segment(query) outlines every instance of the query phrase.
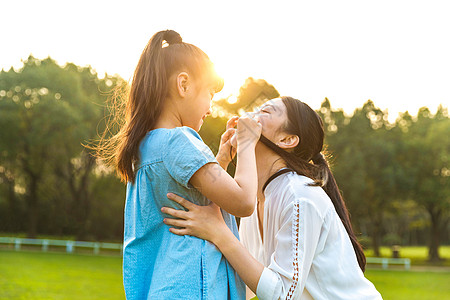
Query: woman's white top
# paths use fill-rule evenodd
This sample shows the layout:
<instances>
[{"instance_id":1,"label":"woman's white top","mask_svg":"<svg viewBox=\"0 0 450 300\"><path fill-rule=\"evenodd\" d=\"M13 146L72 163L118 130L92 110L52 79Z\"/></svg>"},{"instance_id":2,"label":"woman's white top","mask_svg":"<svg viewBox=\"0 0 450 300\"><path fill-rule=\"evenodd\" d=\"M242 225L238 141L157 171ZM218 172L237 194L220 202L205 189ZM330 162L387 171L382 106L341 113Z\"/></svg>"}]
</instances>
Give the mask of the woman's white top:
<instances>
[{"instance_id":1,"label":"woman's white top","mask_svg":"<svg viewBox=\"0 0 450 300\"><path fill-rule=\"evenodd\" d=\"M256 294L259 300L274 299L382 299L379 293L371 282L365 278L358 264L354 250L349 237L330 199L321 187L307 185L313 180L289 171L277 177L268 184L264 192L265 196L263 228L263 242L261 239L258 222L257 210L249 217L241 219L240 232L241 241L253 256L265 266L257 287Z\"/></svg>"}]
</instances>

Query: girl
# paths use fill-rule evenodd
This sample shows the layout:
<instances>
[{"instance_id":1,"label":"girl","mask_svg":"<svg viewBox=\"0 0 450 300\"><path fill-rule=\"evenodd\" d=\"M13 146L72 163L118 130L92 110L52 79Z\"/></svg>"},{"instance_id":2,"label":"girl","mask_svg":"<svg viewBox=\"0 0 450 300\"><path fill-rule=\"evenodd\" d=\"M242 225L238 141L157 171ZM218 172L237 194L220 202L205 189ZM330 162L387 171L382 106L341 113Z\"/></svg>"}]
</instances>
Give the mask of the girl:
<instances>
[{"instance_id":1,"label":"girl","mask_svg":"<svg viewBox=\"0 0 450 300\"><path fill-rule=\"evenodd\" d=\"M124 181L128 182L125 209L123 263L124 286L127 299L243 299L245 295L245 285L215 246L204 240L189 236L178 236L170 234L163 222L162 206L178 208L182 206L166 199L167 191L173 191L199 205L207 205L212 201L225 210L221 213L227 227L233 235L238 236L235 219L231 214L238 216L247 216L252 214L255 205L257 185L256 178L255 147L261 133L261 124L251 118L231 119L227 125L227 131L222 135L219 153L216 158L197 133L210 110L210 103L215 92L221 90L223 84L217 76L207 55L196 46L183 42L179 34L174 31L169 30L156 33L149 41L142 54L135 71L126 107L126 123L110 142L116 145L115 160L118 171ZM223 165L231 148L229 140L236 126L238 163L234 179L218 164Z\"/></svg>"},{"instance_id":2,"label":"girl","mask_svg":"<svg viewBox=\"0 0 450 300\"><path fill-rule=\"evenodd\" d=\"M324 133L322 120L308 105L290 97L283 97L264 104L256 114L263 126L261 138L256 148L256 156L258 175L258 199L255 212L249 217L242 219L240 231L242 239L242 245L226 227L215 205L199 207L174 194L168 194L169 198L186 207L189 211L181 211L163 207L163 211L180 219L164 219L165 224L178 226L169 230L178 235L192 235L212 241L222 252L248 286L261 300L270 299L381 299L380 295L372 284L364 277L365 259L364 253L353 232L346 207L325 158L321 153L323 145Z\"/></svg>"}]
</instances>

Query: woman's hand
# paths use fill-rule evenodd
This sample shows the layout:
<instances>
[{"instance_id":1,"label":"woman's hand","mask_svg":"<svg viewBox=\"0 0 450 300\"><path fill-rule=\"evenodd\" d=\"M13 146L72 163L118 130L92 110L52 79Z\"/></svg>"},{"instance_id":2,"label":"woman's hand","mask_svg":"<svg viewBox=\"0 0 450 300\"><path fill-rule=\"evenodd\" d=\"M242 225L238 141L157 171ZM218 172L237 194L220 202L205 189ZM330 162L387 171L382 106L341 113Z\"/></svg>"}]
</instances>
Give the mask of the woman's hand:
<instances>
[{"instance_id":1,"label":"woman's hand","mask_svg":"<svg viewBox=\"0 0 450 300\"><path fill-rule=\"evenodd\" d=\"M212 202L207 206L199 206L177 195L168 192L167 197L185 207L188 211L181 210L165 207L161 208L162 212L170 215L178 219L166 218L163 220L165 224L178 227L177 229L172 227L168 230L173 233L179 235L191 235L199 238L204 239L216 244L218 240L223 234L224 230L229 230L223 219L222 214L219 207Z\"/></svg>"},{"instance_id":2,"label":"woman's hand","mask_svg":"<svg viewBox=\"0 0 450 300\"><path fill-rule=\"evenodd\" d=\"M226 131L222 134L219 149L216 158L219 163L223 166L227 166L236 154L236 147L233 148L233 145L231 144L232 138L235 134L236 130L235 127L239 118L238 116L234 116L228 120L226 127Z\"/></svg>"}]
</instances>

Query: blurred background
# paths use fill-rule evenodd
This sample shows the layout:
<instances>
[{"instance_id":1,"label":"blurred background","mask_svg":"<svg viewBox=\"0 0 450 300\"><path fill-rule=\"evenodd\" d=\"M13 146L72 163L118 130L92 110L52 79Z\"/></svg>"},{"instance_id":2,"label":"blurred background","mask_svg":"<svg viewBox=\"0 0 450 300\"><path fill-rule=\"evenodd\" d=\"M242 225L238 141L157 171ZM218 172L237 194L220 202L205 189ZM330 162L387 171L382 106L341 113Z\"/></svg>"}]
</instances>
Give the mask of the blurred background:
<instances>
[{"instance_id":1,"label":"blurred background","mask_svg":"<svg viewBox=\"0 0 450 300\"><path fill-rule=\"evenodd\" d=\"M369 257L410 259L411 267L404 261L372 261L367 274L386 299L437 299L449 296L450 262L450 122L448 113L450 70L449 11L450 5L443 1L379 1L375 3L356 1L277 2L273 1L223 2L199 1L194 3L175 1L154 2L84 1L15 1L1 4L3 15L1 20L0 75L0 298L35 299L122 298L120 247L122 241L125 188L112 169L96 159L87 145L95 144L113 114L110 99L121 97L129 84L140 54L151 35L160 30L173 29L179 32L185 41L197 45L209 55L225 82L224 90L215 96L212 114L205 121L199 133L215 154L228 117L253 109L269 99L287 95L304 101L319 113L325 122L327 150L331 157L332 168L349 209L354 227ZM234 175L234 166L230 164L229 173Z\"/></svg>"}]
</instances>

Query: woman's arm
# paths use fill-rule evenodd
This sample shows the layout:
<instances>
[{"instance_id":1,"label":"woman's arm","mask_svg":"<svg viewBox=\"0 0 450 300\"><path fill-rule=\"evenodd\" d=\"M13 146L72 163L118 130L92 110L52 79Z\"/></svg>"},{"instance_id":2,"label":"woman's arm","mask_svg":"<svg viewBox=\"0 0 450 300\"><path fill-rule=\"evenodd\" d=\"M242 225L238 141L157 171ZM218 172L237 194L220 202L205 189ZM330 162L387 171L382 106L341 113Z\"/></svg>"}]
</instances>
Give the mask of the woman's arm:
<instances>
[{"instance_id":1,"label":"woman's arm","mask_svg":"<svg viewBox=\"0 0 450 300\"><path fill-rule=\"evenodd\" d=\"M257 187L257 174L255 152L255 147L259 139L261 132L261 125L259 121L246 116L240 118L237 122L236 138L237 142L237 164L234 178L229 175L221 166L211 163L206 164L194 173L190 180L191 184L209 199L228 212L236 216L249 216L253 212L256 199Z\"/></svg>"},{"instance_id":2,"label":"woman's arm","mask_svg":"<svg viewBox=\"0 0 450 300\"><path fill-rule=\"evenodd\" d=\"M235 237L227 227L217 206L212 203L208 206L198 206L174 194L168 194L168 198L175 201L189 210L187 211L178 210L170 208L163 208L162 211L180 219L164 219L165 224L180 227L168 229L173 233L180 235L192 235L213 242L224 255L243 280L260 300L271 299L292 299L302 294L316 251L322 225L322 218L318 213L314 204L296 199L281 199L280 204L284 206L279 215L280 228L270 236L271 242L276 245L269 266L265 267L255 259Z\"/></svg>"},{"instance_id":3,"label":"woman's arm","mask_svg":"<svg viewBox=\"0 0 450 300\"><path fill-rule=\"evenodd\" d=\"M260 277L265 267L253 257L243 245L225 225L226 229L222 230L220 234L216 234L216 239L210 241L215 244L227 259L248 287L255 293L256 292Z\"/></svg>"},{"instance_id":4,"label":"woman's arm","mask_svg":"<svg viewBox=\"0 0 450 300\"><path fill-rule=\"evenodd\" d=\"M168 194L168 198L173 200L185 207L189 211L178 210L166 207L161 208L162 212L169 214L180 219L173 219L167 218L163 220L165 224L179 227L181 228L169 228L171 232L178 235L191 235L208 240L215 244L227 259L248 287L255 293L258 285L259 279L265 267L253 257L234 235L227 226L224 221L219 207L213 203L208 206L198 206L174 194Z\"/></svg>"}]
</instances>

